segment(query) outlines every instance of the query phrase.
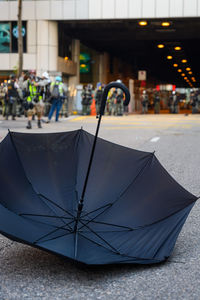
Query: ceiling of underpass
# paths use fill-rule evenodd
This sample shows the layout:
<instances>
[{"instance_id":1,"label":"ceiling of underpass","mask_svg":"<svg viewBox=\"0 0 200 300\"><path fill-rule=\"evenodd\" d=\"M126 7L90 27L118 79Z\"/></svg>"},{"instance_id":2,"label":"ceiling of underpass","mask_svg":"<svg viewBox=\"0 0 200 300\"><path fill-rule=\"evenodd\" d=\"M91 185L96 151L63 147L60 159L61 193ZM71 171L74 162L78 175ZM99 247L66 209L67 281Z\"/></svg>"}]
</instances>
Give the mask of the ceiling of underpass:
<instances>
[{"instance_id":1,"label":"ceiling of underpass","mask_svg":"<svg viewBox=\"0 0 200 300\"><path fill-rule=\"evenodd\" d=\"M147 70L148 78L155 80L159 83L172 83L178 86L189 86L188 81L183 77L187 77L190 82L193 86L200 86L200 78L199 74L200 66L200 19L185 19L155 20L146 20L148 25L141 27L138 22L141 20L90 21L68 22L63 23L63 28L71 37L79 39L83 44L96 50L102 52L106 51L112 55L119 57L131 64L134 75L137 77L138 70ZM170 22L170 26L164 27L160 24L164 21ZM157 44L163 44L165 48L159 49ZM177 51L173 48L177 46L181 47L181 50ZM185 68L191 68L192 75ZM180 62L184 59L188 61L185 63ZM167 59L167 56L172 56L172 59ZM178 67L174 67L173 64L178 64ZM183 72L178 72L179 68Z\"/></svg>"}]
</instances>

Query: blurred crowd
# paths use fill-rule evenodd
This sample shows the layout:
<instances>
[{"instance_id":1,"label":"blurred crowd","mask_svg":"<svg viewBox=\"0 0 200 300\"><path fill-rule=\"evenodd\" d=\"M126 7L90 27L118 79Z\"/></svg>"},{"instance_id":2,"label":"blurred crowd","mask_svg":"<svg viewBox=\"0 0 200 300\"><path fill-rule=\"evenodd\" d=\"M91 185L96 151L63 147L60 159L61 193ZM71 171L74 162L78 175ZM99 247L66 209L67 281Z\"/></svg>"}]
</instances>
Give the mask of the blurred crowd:
<instances>
[{"instance_id":1,"label":"blurred crowd","mask_svg":"<svg viewBox=\"0 0 200 300\"><path fill-rule=\"evenodd\" d=\"M200 113L200 89L195 89L197 90L190 90L190 93L186 95L176 91L172 91L172 92L167 94L167 104L168 112L176 114L179 113L181 107L193 113ZM146 90L143 90L143 91L140 98L141 106L141 110L142 114L144 114L148 113L148 111L153 109L155 114L159 114L161 109L162 103L162 97L161 92L157 91L154 91L153 96L151 93L151 98L149 94Z\"/></svg>"},{"instance_id":2,"label":"blurred crowd","mask_svg":"<svg viewBox=\"0 0 200 300\"><path fill-rule=\"evenodd\" d=\"M24 115L27 117L27 124L26 128L31 130L32 126L32 120L37 118L37 124L38 128L42 128L42 117L44 116L48 117L46 123L49 123L55 111L55 121L58 121L61 109L66 117L68 115L67 96L67 86L63 84L61 76L56 76L54 80L51 80L48 73L44 72L41 77L36 76L35 72L23 72L19 78L14 75L10 75L10 79L0 84L0 111L6 120L10 118L15 121L17 117Z\"/></svg>"},{"instance_id":3,"label":"blurred crowd","mask_svg":"<svg viewBox=\"0 0 200 300\"><path fill-rule=\"evenodd\" d=\"M67 85L63 83L62 79L59 75L52 79L47 72L44 72L40 78L33 72L23 72L19 78L14 75L10 75L10 79L0 84L0 112L7 121L10 117L13 121L24 114L27 118L27 122L26 129L32 129L32 120L36 119L38 128L42 128L42 122L50 123L54 115L56 123L61 115L67 117L69 113L69 97ZM171 113L177 114L182 106L193 113L200 113L200 89L191 90L186 95L176 91L165 93L165 98L163 101L163 92L155 90L150 91L148 90L143 90L140 94L138 112L141 108L141 113L145 114L153 110L155 114L159 114L165 102L164 109ZM81 99L82 115L99 114L100 110L102 96L105 85L98 81L95 89L92 84L84 84L81 94ZM128 113L128 108L123 105L125 96L122 90L118 88L113 88L109 91L106 105L105 114L115 116L121 116ZM122 82L120 79L116 82Z\"/></svg>"},{"instance_id":4,"label":"blurred crowd","mask_svg":"<svg viewBox=\"0 0 200 300\"><path fill-rule=\"evenodd\" d=\"M93 88L92 84L85 85L83 88L82 97L82 114L85 115L90 115L91 113L91 106L93 98L94 98L95 102L96 114L98 115L100 110L101 102L101 100L105 85L100 82L98 82L95 90L93 92ZM118 88L113 88L109 91L106 106L105 114L108 115L122 116L126 111L127 108L123 105L124 98L124 94L122 90ZM121 79L116 81L121 83Z\"/></svg>"}]
</instances>

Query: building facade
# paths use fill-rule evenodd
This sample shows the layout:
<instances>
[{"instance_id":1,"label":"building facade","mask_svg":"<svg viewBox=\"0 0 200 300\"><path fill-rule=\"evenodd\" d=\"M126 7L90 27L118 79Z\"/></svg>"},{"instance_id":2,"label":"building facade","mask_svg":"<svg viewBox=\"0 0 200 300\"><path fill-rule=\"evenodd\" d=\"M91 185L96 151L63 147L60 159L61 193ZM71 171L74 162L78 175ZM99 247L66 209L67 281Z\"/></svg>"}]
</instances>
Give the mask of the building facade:
<instances>
[{"instance_id":1,"label":"building facade","mask_svg":"<svg viewBox=\"0 0 200 300\"><path fill-rule=\"evenodd\" d=\"M196 18L200 17L200 0L47 0L23 1L24 50L24 70L36 70L37 74L40 75L46 70L52 74L62 73L71 84L77 85L80 81L80 56L81 48L80 41L72 38L67 49L61 49L69 42L62 38L62 29L59 24L63 22L98 21L136 20L145 19ZM17 66L18 57L17 50L14 46L16 41L17 1L0 1L0 75L3 76L14 70ZM95 55L98 62L95 66L96 81L101 81L105 82L109 79L107 76L108 54L102 51L98 54L98 50ZM67 53L70 49L70 54Z\"/></svg>"}]
</instances>

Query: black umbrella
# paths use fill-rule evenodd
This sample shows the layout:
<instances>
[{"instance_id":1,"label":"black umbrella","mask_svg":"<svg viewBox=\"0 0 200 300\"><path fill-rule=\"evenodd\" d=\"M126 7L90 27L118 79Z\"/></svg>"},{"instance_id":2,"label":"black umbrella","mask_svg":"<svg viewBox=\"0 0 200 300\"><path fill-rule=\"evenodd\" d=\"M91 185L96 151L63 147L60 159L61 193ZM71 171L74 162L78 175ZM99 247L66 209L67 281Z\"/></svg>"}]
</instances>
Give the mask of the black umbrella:
<instances>
[{"instance_id":1,"label":"black umbrella","mask_svg":"<svg viewBox=\"0 0 200 300\"><path fill-rule=\"evenodd\" d=\"M110 83L105 88L95 137L82 129L70 132L43 134L29 134L9 132L0 145L0 232L11 239L59 254L87 264L134 263L156 263L167 259L172 251L179 233L185 221L197 198L182 187L173 179L161 165L153 153L138 151L114 144L97 137L109 89L113 87L122 88L126 96L125 104L129 103L129 93L126 87L119 83Z\"/></svg>"}]
</instances>

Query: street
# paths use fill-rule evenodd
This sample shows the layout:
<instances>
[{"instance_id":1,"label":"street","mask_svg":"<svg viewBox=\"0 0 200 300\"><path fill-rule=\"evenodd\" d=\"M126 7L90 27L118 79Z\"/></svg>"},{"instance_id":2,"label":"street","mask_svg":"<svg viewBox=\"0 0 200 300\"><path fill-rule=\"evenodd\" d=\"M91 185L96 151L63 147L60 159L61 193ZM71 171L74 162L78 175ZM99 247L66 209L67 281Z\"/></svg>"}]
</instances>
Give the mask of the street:
<instances>
[{"instance_id":1,"label":"street","mask_svg":"<svg viewBox=\"0 0 200 300\"><path fill-rule=\"evenodd\" d=\"M197 201L180 234L172 255L167 262L161 264L144 266L136 265L119 265L96 267L83 266L34 248L11 241L0 235L0 300L29 299L39 300L44 299L52 300L59 299L92 299L142 300L165 299L188 299L193 300L199 299L200 291L200 225L200 205ZM99 137L121 145L139 150L154 152L160 162L179 183L196 196L200 196L200 174L199 170L200 162L200 115L155 115L133 115L118 117L103 116ZM6 135L8 130L21 132L36 133L67 131L75 130L81 128L95 135L97 121L96 117L76 116L71 116L67 119L61 118L60 122L42 123L43 129L37 129L37 121L33 121L33 130L25 129L27 121L25 118L19 118L15 121L6 121L0 116L0 142Z\"/></svg>"}]
</instances>

